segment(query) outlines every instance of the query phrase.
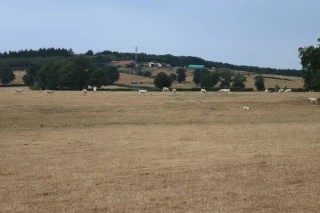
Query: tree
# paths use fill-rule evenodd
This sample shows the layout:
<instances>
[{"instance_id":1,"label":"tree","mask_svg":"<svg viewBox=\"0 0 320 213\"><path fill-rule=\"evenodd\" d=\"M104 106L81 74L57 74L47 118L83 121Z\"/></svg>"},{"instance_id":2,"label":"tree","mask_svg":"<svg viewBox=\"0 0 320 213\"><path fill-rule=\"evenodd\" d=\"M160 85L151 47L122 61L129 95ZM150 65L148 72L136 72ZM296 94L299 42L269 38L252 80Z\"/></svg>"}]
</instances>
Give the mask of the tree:
<instances>
[{"instance_id":1,"label":"tree","mask_svg":"<svg viewBox=\"0 0 320 213\"><path fill-rule=\"evenodd\" d=\"M154 84L156 87L162 89L160 88L166 87L170 87L172 83L172 80L170 76L163 72L161 72L157 74L154 80Z\"/></svg>"},{"instance_id":2,"label":"tree","mask_svg":"<svg viewBox=\"0 0 320 213\"><path fill-rule=\"evenodd\" d=\"M201 70L199 69L195 69L193 73L193 82L198 85L200 82Z\"/></svg>"},{"instance_id":3,"label":"tree","mask_svg":"<svg viewBox=\"0 0 320 213\"><path fill-rule=\"evenodd\" d=\"M84 54L88 56L93 56L94 54L92 50L89 50Z\"/></svg>"},{"instance_id":4,"label":"tree","mask_svg":"<svg viewBox=\"0 0 320 213\"><path fill-rule=\"evenodd\" d=\"M3 84L7 84L12 82L15 78L15 76L12 70L9 65L0 65L0 83Z\"/></svg>"},{"instance_id":5,"label":"tree","mask_svg":"<svg viewBox=\"0 0 320 213\"><path fill-rule=\"evenodd\" d=\"M231 70L226 68L221 68L223 69L219 69L220 73L220 76L223 82L225 82L225 84L227 84L229 83L226 82L231 82L232 78L232 74ZM230 83L229 84L230 85Z\"/></svg>"},{"instance_id":6,"label":"tree","mask_svg":"<svg viewBox=\"0 0 320 213\"><path fill-rule=\"evenodd\" d=\"M279 85L275 85L274 87L275 91L279 91L280 90L280 86Z\"/></svg>"},{"instance_id":7,"label":"tree","mask_svg":"<svg viewBox=\"0 0 320 213\"><path fill-rule=\"evenodd\" d=\"M303 78L304 80L304 87L308 89L316 90L320 90L320 44L318 44L318 47L311 46L303 48L299 47L299 56L301 60ZM318 42L320 43L320 38L318 38Z\"/></svg>"},{"instance_id":8,"label":"tree","mask_svg":"<svg viewBox=\"0 0 320 213\"><path fill-rule=\"evenodd\" d=\"M95 86L99 89L103 86L104 86L108 85L110 81L109 81L108 77L107 72L105 69L99 68L94 70L90 73L89 81L88 79L88 85Z\"/></svg>"},{"instance_id":9,"label":"tree","mask_svg":"<svg viewBox=\"0 0 320 213\"><path fill-rule=\"evenodd\" d=\"M232 86L234 87L243 88L245 87L246 77L244 75L238 74L236 75L235 75L233 79L233 83Z\"/></svg>"},{"instance_id":10,"label":"tree","mask_svg":"<svg viewBox=\"0 0 320 213\"><path fill-rule=\"evenodd\" d=\"M176 71L177 77L178 82L181 83L181 82L186 80L187 75L186 74L186 70L182 68L178 68Z\"/></svg>"},{"instance_id":11,"label":"tree","mask_svg":"<svg viewBox=\"0 0 320 213\"><path fill-rule=\"evenodd\" d=\"M170 77L172 80L173 81L177 80L177 75L174 73L170 73Z\"/></svg>"},{"instance_id":12,"label":"tree","mask_svg":"<svg viewBox=\"0 0 320 213\"><path fill-rule=\"evenodd\" d=\"M203 87L212 87L217 84L220 79L219 72L211 72L206 68L204 68L199 70L199 74L197 73L200 77L199 82L200 80L200 86Z\"/></svg>"},{"instance_id":13,"label":"tree","mask_svg":"<svg viewBox=\"0 0 320 213\"><path fill-rule=\"evenodd\" d=\"M220 86L218 87L222 88L226 87L230 87L230 82L228 81L221 81Z\"/></svg>"},{"instance_id":14,"label":"tree","mask_svg":"<svg viewBox=\"0 0 320 213\"><path fill-rule=\"evenodd\" d=\"M263 77L264 76L258 75L260 76L255 76L255 86L257 89L257 91L261 91L265 89L264 81L265 81Z\"/></svg>"},{"instance_id":15,"label":"tree","mask_svg":"<svg viewBox=\"0 0 320 213\"><path fill-rule=\"evenodd\" d=\"M152 76L152 73L149 71L145 71L143 74L143 76L148 77Z\"/></svg>"},{"instance_id":16,"label":"tree","mask_svg":"<svg viewBox=\"0 0 320 213\"><path fill-rule=\"evenodd\" d=\"M25 74L22 79L23 79L24 84L29 85L27 86L31 86L35 84L37 80L37 75L39 71L41 68L41 64L36 62L37 63L34 63L30 64L28 69L27 69Z\"/></svg>"},{"instance_id":17,"label":"tree","mask_svg":"<svg viewBox=\"0 0 320 213\"><path fill-rule=\"evenodd\" d=\"M203 87L213 87L213 83L212 79L210 75L204 75L200 76L200 86Z\"/></svg>"},{"instance_id":18,"label":"tree","mask_svg":"<svg viewBox=\"0 0 320 213\"><path fill-rule=\"evenodd\" d=\"M109 86L110 85L113 84L113 83L118 81L120 77L119 71L118 71L117 67L113 66L108 66L106 69L109 83L108 81Z\"/></svg>"}]
</instances>

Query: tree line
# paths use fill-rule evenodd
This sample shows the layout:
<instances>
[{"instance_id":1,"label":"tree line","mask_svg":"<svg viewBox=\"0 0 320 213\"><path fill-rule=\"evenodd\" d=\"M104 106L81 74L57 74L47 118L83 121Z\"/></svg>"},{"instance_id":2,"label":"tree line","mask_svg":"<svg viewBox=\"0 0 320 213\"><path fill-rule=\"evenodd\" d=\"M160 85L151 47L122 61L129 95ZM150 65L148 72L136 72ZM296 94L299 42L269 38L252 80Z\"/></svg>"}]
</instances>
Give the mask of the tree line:
<instances>
[{"instance_id":1,"label":"tree line","mask_svg":"<svg viewBox=\"0 0 320 213\"><path fill-rule=\"evenodd\" d=\"M193 72L193 82L202 88L211 88L219 84L219 88L231 88L229 87L238 88L245 88L245 84L247 80L246 76L241 74L237 74L233 75L231 70L225 69L221 71L218 70L213 72L206 68L201 69L195 69ZM154 82L155 87L160 88L166 87L170 87L175 80L181 83L185 81L187 76L186 73L186 69L182 68L178 68L176 71L176 74L172 73L169 75L163 72L158 73L155 77ZM255 85L258 91L261 91L265 89L264 80L263 76L259 75L255 77Z\"/></svg>"},{"instance_id":2,"label":"tree line","mask_svg":"<svg viewBox=\"0 0 320 213\"><path fill-rule=\"evenodd\" d=\"M119 73L117 68L113 66L98 67L93 64L91 59L84 56L77 56L72 60L53 60L49 62L44 64L36 63L32 63L26 71L26 73L23 77L24 83L34 89L67 90L81 90L90 86L95 86L99 88L104 86L110 85L119 80Z\"/></svg>"},{"instance_id":3,"label":"tree line","mask_svg":"<svg viewBox=\"0 0 320 213\"><path fill-rule=\"evenodd\" d=\"M12 51L4 52L0 52L0 59L4 59L21 58L35 58L42 57L40 58L55 57L69 57L74 55L74 53L72 49L58 48L57 49L53 48L41 48L38 50L31 50L33 49L27 50Z\"/></svg>"}]
</instances>

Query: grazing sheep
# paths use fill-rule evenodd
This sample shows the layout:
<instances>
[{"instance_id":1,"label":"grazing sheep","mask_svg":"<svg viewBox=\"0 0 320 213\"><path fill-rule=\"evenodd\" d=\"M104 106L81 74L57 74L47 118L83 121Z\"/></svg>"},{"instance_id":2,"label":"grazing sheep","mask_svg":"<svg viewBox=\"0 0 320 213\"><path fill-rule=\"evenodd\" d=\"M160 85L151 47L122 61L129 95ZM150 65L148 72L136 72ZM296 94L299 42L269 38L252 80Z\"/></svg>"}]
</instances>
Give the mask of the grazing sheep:
<instances>
[{"instance_id":1,"label":"grazing sheep","mask_svg":"<svg viewBox=\"0 0 320 213\"><path fill-rule=\"evenodd\" d=\"M317 104L318 100L317 102L317 98L309 98L307 99L311 102L309 103L313 103Z\"/></svg>"},{"instance_id":2,"label":"grazing sheep","mask_svg":"<svg viewBox=\"0 0 320 213\"><path fill-rule=\"evenodd\" d=\"M51 95L55 92L52 90L45 90L45 94L47 95Z\"/></svg>"},{"instance_id":3,"label":"grazing sheep","mask_svg":"<svg viewBox=\"0 0 320 213\"><path fill-rule=\"evenodd\" d=\"M94 94L97 90L97 87L95 85L93 88Z\"/></svg>"},{"instance_id":4,"label":"grazing sheep","mask_svg":"<svg viewBox=\"0 0 320 213\"><path fill-rule=\"evenodd\" d=\"M265 93L269 93L270 92L267 88L265 91Z\"/></svg>"},{"instance_id":5,"label":"grazing sheep","mask_svg":"<svg viewBox=\"0 0 320 213\"><path fill-rule=\"evenodd\" d=\"M201 93L206 93L206 90L205 89L201 89Z\"/></svg>"},{"instance_id":6,"label":"grazing sheep","mask_svg":"<svg viewBox=\"0 0 320 213\"><path fill-rule=\"evenodd\" d=\"M147 90L139 90L138 94L146 94L147 92Z\"/></svg>"},{"instance_id":7,"label":"grazing sheep","mask_svg":"<svg viewBox=\"0 0 320 213\"><path fill-rule=\"evenodd\" d=\"M176 89L173 88L172 91L175 95L176 92Z\"/></svg>"},{"instance_id":8,"label":"grazing sheep","mask_svg":"<svg viewBox=\"0 0 320 213\"><path fill-rule=\"evenodd\" d=\"M284 92L284 89L279 89L278 92L281 93L279 92Z\"/></svg>"},{"instance_id":9,"label":"grazing sheep","mask_svg":"<svg viewBox=\"0 0 320 213\"><path fill-rule=\"evenodd\" d=\"M283 92L292 92L292 89L287 89Z\"/></svg>"},{"instance_id":10,"label":"grazing sheep","mask_svg":"<svg viewBox=\"0 0 320 213\"><path fill-rule=\"evenodd\" d=\"M85 89L82 90L82 95L87 95L87 90Z\"/></svg>"},{"instance_id":11,"label":"grazing sheep","mask_svg":"<svg viewBox=\"0 0 320 213\"><path fill-rule=\"evenodd\" d=\"M169 88L165 87L163 87L163 92L169 92L170 91Z\"/></svg>"},{"instance_id":12,"label":"grazing sheep","mask_svg":"<svg viewBox=\"0 0 320 213\"><path fill-rule=\"evenodd\" d=\"M239 110L248 111L250 110L250 107L246 106L243 106L239 108L241 109Z\"/></svg>"},{"instance_id":13,"label":"grazing sheep","mask_svg":"<svg viewBox=\"0 0 320 213\"><path fill-rule=\"evenodd\" d=\"M218 92L223 94L230 93L230 89L220 89Z\"/></svg>"}]
</instances>

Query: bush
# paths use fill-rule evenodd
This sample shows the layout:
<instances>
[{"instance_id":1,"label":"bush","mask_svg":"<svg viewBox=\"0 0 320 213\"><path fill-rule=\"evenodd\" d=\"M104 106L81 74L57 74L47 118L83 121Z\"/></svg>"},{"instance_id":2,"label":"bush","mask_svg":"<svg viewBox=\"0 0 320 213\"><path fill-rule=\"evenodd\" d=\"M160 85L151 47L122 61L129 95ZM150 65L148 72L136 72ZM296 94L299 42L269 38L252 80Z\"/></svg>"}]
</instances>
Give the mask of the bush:
<instances>
[{"instance_id":1,"label":"bush","mask_svg":"<svg viewBox=\"0 0 320 213\"><path fill-rule=\"evenodd\" d=\"M35 84L28 87L32 90L41 90L42 89L41 86L39 86L36 82Z\"/></svg>"},{"instance_id":2,"label":"bush","mask_svg":"<svg viewBox=\"0 0 320 213\"><path fill-rule=\"evenodd\" d=\"M292 92L307 92L310 90L303 88L292 88Z\"/></svg>"},{"instance_id":3,"label":"bush","mask_svg":"<svg viewBox=\"0 0 320 213\"><path fill-rule=\"evenodd\" d=\"M143 76L148 77L149 77L153 74L149 71L147 71L143 73Z\"/></svg>"}]
</instances>

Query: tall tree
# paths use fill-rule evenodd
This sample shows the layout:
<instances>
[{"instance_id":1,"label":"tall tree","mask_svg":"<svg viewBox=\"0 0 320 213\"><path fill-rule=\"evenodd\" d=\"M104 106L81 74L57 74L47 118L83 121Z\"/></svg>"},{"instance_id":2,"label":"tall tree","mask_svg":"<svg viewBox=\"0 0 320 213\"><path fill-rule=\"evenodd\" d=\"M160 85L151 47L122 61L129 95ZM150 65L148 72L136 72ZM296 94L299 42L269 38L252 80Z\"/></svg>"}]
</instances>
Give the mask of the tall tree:
<instances>
[{"instance_id":1,"label":"tall tree","mask_svg":"<svg viewBox=\"0 0 320 213\"><path fill-rule=\"evenodd\" d=\"M308 89L319 90L320 90L320 44L318 44L318 47L311 46L302 48L301 46L299 49L299 56L301 60L302 70L304 81L304 87ZM318 38L318 42L320 43L320 38Z\"/></svg>"},{"instance_id":2,"label":"tall tree","mask_svg":"<svg viewBox=\"0 0 320 213\"><path fill-rule=\"evenodd\" d=\"M23 79L23 81L26 85L31 86L35 84L37 77L37 75L39 71L41 68L41 64L39 63L32 63L26 71L26 72L22 79Z\"/></svg>"},{"instance_id":3,"label":"tall tree","mask_svg":"<svg viewBox=\"0 0 320 213\"><path fill-rule=\"evenodd\" d=\"M10 65L0 65L0 83L3 84L7 84L12 82L15 78L15 76L12 70L9 66Z\"/></svg>"},{"instance_id":4,"label":"tall tree","mask_svg":"<svg viewBox=\"0 0 320 213\"><path fill-rule=\"evenodd\" d=\"M233 83L232 86L234 87L243 88L245 87L245 83L247 80L245 76L240 74L236 74L238 75L235 75L233 79Z\"/></svg>"},{"instance_id":5,"label":"tall tree","mask_svg":"<svg viewBox=\"0 0 320 213\"><path fill-rule=\"evenodd\" d=\"M157 74L154 80L154 85L158 88L162 89L164 87L170 87L172 83L172 80L170 76L163 72L161 72Z\"/></svg>"},{"instance_id":6,"label":"tall tree","mask_svg":"<svg viewBox=\"0 0 320 213\"><path fill-rule=\"evenodd\" d=\"M94 54L92 50L89 50L84 54L88 56L93 56Z\"/></svg>"},{"instance_id":7,"label":"tall tree","mask_svg":"<svg viewBox=\"0 0 320 213\"><path fill-rule=\"evenodd\" d=\"M110 85L118 81L120 77L120 74L117 68L118 67L113 66L109 66L106 68L108 77L107 77L109 82L108 84Z\"/></svg>"},{"instance_id":8,"label":"tall tree","mask_svg":"<svg viewBox=\"0 0 320 213\"><path fill-rule=\"evenodd\" d=\"M254 79L255 81L255 86L257 89L257 91L261 91L265 89L264 81L265 81L263 77L264 76L259 75L257 77L256 75Z\"/></svg>"},{"instance_id":9,"label":"tall tree","mask_svg":"<svg viewBox=\"0 0 320 213\"><path fill-rule=\"evenodd\" d=\"M180 83L186 80L187 75L186 74L186 70L182 68L178 68L176 71L177 77L177 81Z\"/></svg>"},{"instance_id":10,"label":"tall tree","mask_svg":"<svg viewBox=\"0 0 320 213\"><path fill-rule=\"evenodd\" d=\"M201 70L199 69L195 69L193 73L193 82L198 85L200 82Z\"/></svg>"},{"instance_id":11,"label":"tall tree","mask_svg":"<svg viewBox=\"0 0 320 213\"><path fill-rule=\"evenodd\" d=\"M90 73L90 76L88 81L88 85L95 86L99 89L103 86L104 86L108 85L110 81L109 82L107 71L105 69L99 68L97 69L96 69Z\"/></svg>"}]
</instances>

